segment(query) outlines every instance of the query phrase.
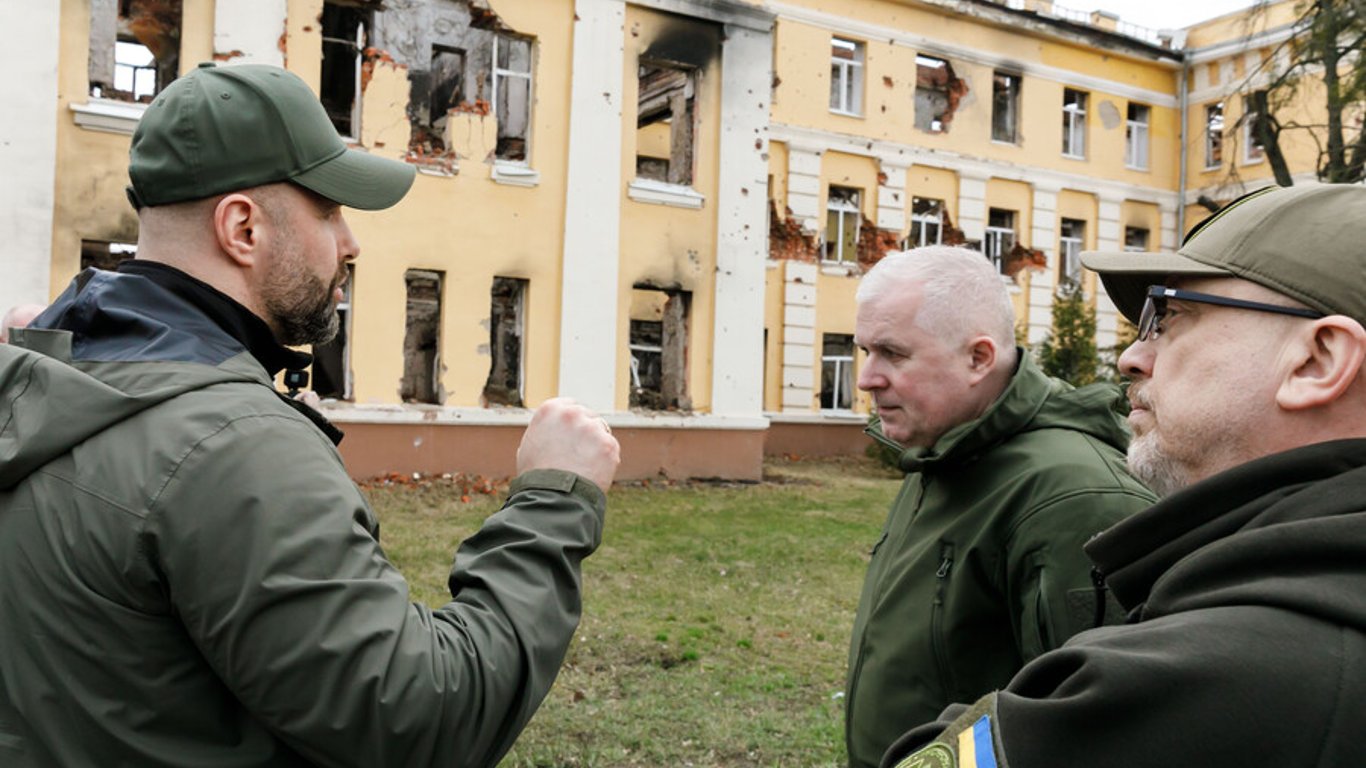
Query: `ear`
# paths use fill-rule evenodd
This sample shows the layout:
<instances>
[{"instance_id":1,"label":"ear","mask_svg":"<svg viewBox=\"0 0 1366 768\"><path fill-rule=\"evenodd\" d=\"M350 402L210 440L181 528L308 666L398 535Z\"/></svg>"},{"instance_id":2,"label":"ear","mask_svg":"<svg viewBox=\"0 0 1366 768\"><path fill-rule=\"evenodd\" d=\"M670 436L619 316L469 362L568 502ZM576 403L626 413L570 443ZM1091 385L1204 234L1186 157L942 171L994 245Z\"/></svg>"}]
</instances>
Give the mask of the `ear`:
<instances>
[{"instance_id":1,"label":"ear","mask_svg":"<svg viewBox=\"0 0 1366 768\"><path fill-rule=\"evenodd\" d=\"M975 383L985 378L995 369L998 355L998 351L996 343L991 337L983 335L971 339L968 346L970 383Z\"/></svg>"},{"instance_id":2,"label":"ear","mask_svg":"<svg viewBox=\"0 0 1366 768\"><path fill-rule=\"evenodd\" d=\"M1357 380L1366 359L1366 330L1356 321L1343 315L1332 315L1315 321L1304 333L1291 342L1292 368L1281 383L1276 394L1276 404L1284 410L1297 411L1329 405L1343 396Z\"/></svg>"},{"instance_id":3,"label":"ear","mask_svg":"<svg viewBox=\"0 0 1366 768\"><path fill-rule=\"evenodd\" d=\"M261 228L265 222L264 210L245 194L233 193L226 196L215 205L213 220L215 237L220 249L239 266L246 267L254 266L259 259L264 233Z\"/></svg>"}]
</instances>

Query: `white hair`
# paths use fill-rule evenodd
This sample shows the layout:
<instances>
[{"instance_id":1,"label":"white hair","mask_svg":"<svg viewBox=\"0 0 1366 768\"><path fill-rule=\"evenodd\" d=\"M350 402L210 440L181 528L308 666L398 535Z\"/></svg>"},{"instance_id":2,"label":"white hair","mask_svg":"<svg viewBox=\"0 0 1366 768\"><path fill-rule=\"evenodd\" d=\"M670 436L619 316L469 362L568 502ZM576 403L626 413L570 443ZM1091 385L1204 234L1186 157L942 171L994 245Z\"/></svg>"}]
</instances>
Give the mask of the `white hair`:
<instances>
[{"instance_id":1,"label":"white hair","mask_svg":"<svg viewBox=\"0 0 1366 768\"><path fill-rule=\"evenodd\" d=\"M928 246L907 251L888 253L864 275L856 293L856 300L860 305L915 286L920 288L921 304L914 321L918 326L942 338L955 341L981 334L991 337L1002 351L1013 350L1015 345L1013 308L1001 275L982 253L965 248L949 246Z\"/></svg>"}]
</instances>

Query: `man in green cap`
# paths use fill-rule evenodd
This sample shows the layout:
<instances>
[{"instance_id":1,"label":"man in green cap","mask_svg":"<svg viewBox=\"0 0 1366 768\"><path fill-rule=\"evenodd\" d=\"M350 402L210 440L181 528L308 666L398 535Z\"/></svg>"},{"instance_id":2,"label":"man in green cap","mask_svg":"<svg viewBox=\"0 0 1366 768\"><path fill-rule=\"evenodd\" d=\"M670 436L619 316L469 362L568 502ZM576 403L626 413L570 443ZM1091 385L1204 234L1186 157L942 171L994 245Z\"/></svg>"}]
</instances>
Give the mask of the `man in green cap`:
<instances>
[{"instance_id":1,"label":"man in green cap","mask_svg":"<svg viewBox=\"0 0 1366 768\"><path fill-rule=\"evenodd\" d=\"M1083 253L1082 262L1099 273L1120 311L1138 327L1137 341L1120 357L1119 368L1132 379L1130 468L1164 496L1157 504L1098 535L1085 549L1129 614L1129 624L1085 632L1025 667L1003 691L945 710L938 722L910 731L883 757L885 766L1090 766L1234 768L1257 764L1353 768L1366 764L1366 748L1356 727L1366 721L1366 314L1366 186L1308 185L1260 190L1238 199L1191 231L1177 253Z\"/></svg>"},{"instance_id":2,"label":"man in green cap","mask_svg":"<svg viewBox=\"0 0 1366 768\"><path fill-rule=\"evenodd\" d=\"M449 581L452 600L435 611L410 602L407 584L378 546L378 520L347 475L334 445L340 434L317 413L275 391L272 377L309 359L285 346L326 342L335 332L345 266L360 251L341 208L381 209L398 203L413 183L413 168L345 147L310 89L295 75L272 66L206 66L175 81L151 103L132 140L129 196L139 213L138 257L113 272L87 270L29 327L0 349L0 708L0 765L493 766L539 706L557 673L580 613L580 563L600 543L606 491L618 464L618 445L600 419L569 400L550 400L534 414L521 445L507 504L460 546Z\"/></svg>"}]
</instances>

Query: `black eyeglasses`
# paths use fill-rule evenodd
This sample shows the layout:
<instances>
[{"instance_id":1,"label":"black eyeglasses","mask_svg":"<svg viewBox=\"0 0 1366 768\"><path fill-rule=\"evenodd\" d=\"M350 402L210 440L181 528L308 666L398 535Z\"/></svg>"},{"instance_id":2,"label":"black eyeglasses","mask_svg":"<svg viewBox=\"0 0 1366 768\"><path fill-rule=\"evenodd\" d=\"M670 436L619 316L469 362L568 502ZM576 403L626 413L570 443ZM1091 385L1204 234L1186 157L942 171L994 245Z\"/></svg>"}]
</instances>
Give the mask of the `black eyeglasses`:
<instances>
[{"instance_id":1,"label":"black eyeglasses","mask_svg":"<svg viewBox=\"0 0 1366 768\"><path fill-rule=\"evenodd\" d=\"M1142 342L1161 334L1161 323L1167 312L1167 301L1171 299L1287 315L1312 319L1323 318L1324 314L1315 310L1289 307L1244 300L1197 292L1174 289L1159 285L1153 285L1148 288L1146 299L1142 309L1138 325L1137 339Z\"/></svg>"}]
</instances>

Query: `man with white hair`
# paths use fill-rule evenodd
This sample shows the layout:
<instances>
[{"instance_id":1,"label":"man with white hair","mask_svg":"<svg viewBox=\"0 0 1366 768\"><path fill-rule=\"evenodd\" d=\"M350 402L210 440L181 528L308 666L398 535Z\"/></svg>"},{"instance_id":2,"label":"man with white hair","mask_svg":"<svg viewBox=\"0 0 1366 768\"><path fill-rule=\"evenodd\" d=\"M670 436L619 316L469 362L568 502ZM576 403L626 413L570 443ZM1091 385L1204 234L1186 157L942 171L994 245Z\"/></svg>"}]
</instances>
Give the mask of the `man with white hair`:
<instances>
[{"instance_id":1,"label":"man with white hair","mask_svg":"<svg viewBox=\"0 0 1366 768\"><path fill-rule=\"evenodd\" d=\"M0 319L0 343L9 343L10 329L19 329L26 328L47 306L34 303L23 303L11 307Z\"/></svg>"},{"instance_id":2,"label":"man with white hair","mask_svg":"<svg viewBox=\"0 0 1366 768\"><path fill-rule=\"evenodd\" d=\"M1082 546L1093 534L1152 503L1154 496L1125 471L1123 454L1130 436L1118 411L1119 389L1103 383L1078 389L1045 375L1015 343L1013 311L1001 278L981 253L960 248L932 247L888 255L868 272L858 290L855 342L866 353L857 385L873 396L879 422L868 429L873 438L899 451L906 478L873 553L855 620L847 685L846 736L851 766L873 766L908 724L931 721L949 702L975 698L1007 683L1023 664L1082 630L1122 617L1116 611L1107 616L1105 594L1094 586Z\"/></svg>"},{"instance_id":3,"label":"man with white hair","mask_svg":"<svg viewBox=\"0 0 1366 768\"><path fill-rule=\"evenodd\" d=\"M1193 230L1176 253L1085 253L1082 262L1099 273L1118 309L1138 327L1137 341L1119 358L1119 369L1133 380L1129 465L1163 494L1161 501L1097 536L1085 549L1128 614L1129 624L1084 633L1029 664L1000 692L946 710L936 722L911 731L886 754L884 765L1038 768L1085 766L1240 768L1253 765L1355 768L1366 764L1360 725L1366 722L1366 381L1366 189L1358 185L1305 185L1260 190L1234 201Z\"/></svg>"}]
</instances>

